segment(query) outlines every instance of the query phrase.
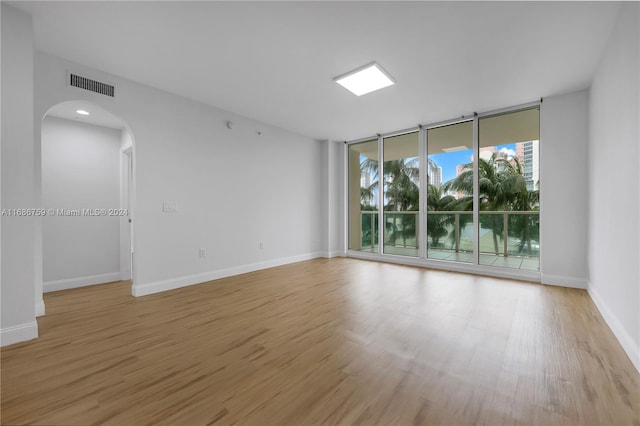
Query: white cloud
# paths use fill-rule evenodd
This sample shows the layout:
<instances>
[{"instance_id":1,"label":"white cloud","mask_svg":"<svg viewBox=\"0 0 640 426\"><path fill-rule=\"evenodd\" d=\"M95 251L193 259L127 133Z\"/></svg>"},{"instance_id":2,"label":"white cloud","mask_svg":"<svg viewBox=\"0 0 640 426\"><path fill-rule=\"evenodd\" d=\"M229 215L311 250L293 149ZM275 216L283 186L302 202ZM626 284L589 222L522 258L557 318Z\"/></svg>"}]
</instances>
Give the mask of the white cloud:
<instances>
[{"instance_id":1,"label":"white cloud","mask_svg":"<svg viewBox=\"0 0 640 426\"><path fill-rule=\"evenodd\" d=\"M503 146L500 150L500 152L505 154L509 157L516 157L516 154L515 150L504 147Z\"/></svg>"}]
</instances>

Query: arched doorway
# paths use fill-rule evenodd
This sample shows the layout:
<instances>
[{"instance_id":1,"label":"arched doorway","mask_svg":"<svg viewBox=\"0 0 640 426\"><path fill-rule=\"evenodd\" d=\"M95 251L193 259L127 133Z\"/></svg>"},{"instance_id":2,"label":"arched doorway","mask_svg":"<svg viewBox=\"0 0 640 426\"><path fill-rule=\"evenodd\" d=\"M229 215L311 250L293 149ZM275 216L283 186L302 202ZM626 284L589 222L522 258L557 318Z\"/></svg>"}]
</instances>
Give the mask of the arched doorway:
<instances>
[{"instance_id":1,"label":"arched doorway","mask_svg":"<svg viewBox=\"0 0 640 426\"><path fill-rule=\"evenodd\" d=\"M66 101L51 107L41 119L41 205L46 213L42 218L42 293L119 281L134 281L135 273L133 253L133 219L135 206L134 157L134 137L128 125L120 118L99 105L86 101Z\"/></svg>"}]
</instances>

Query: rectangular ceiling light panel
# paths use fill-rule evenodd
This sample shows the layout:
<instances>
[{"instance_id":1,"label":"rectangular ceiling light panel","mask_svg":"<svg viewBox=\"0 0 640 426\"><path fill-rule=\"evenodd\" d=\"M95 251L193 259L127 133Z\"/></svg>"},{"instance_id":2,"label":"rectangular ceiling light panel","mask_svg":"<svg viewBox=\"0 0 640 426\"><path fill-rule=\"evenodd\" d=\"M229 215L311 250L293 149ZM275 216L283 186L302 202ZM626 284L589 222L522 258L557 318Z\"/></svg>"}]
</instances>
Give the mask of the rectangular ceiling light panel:
<instances>
[{"instance_id":1,"label":"rectangular ceiling light panel","mask_svg":"<svg viewBox=\"0 0 640 426\"><path fill-rule=\"evenodd\" d=\"M396 83L380 66L375 63L372 63L343 75L335 78L334 80L339 84L356 95L360 96L392 85Z\"/></svg>"}]
</instances>

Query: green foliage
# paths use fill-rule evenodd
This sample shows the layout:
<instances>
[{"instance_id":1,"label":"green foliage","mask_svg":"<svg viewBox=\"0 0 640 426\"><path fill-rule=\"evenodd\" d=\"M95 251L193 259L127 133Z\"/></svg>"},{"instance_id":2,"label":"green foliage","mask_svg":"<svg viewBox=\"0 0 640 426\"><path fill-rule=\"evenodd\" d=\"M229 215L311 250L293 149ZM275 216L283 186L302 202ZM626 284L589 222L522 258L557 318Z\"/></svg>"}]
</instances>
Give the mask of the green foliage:
<instances>
[{"instance_id":1,"label":"green foliage","mask_svg":"<svg viewBox=\"0 0 640 426\"><path fill-rule=\"evenodd\" d=\"M384 163L384 188L386 197L388 200L383 210L390 212L397 211L415 211L419 210L419 189L416 183L419 176L419 165L417 157L409 159L404 159L388 161ZM388 218L385 222L386 231L389 235L389 242L395 243L396 240L402 237L403 245L407 245L407 238L415 238L417 229L416 215L388 214Z\"/></svg>"},{"instance_id":2,"label":"green foliage","mask_svg":"<svg viewBox=\"0 0 640 426\"><path fill-rule=\"evenodd\" d=\"M495 153L488 159L478 158L479 182L479 208L481 212L518 211L533 211L539 208L539 191L528 191L523 175L521 166L517 158L511 159L498 158ZM386 213L385 230L389 237L388 242L393 243L401 237L406 245L407 238L416 238L417 216L392 212L419 211L419 200L420 192L418 187L419 165L417 158L385 161L382 182L386 203L382 208ZM437 187L429 182L426 191L428 211L469 212L473 210L473 192L474 184L473 163L469 163L464 166L460 175L444 184L442 188ZM532 238L538 241L539 227L537 215L510 215L509 220L509 235L504 236L504 220L501 214L480 214L480 223L482 227L491 229L495 252L499 254L498 238L516 237L520 239L518 253L533 253L531 242ZM429 214L427 222L427 234L431 240L431 247L442 247L442 240L448 236L455 243L455 234L448 229L455 228L456 214ZM362 211L377 211L374 200L380 186L379 179L379 161L368 159L361 163L361 173L374 177L370 185L361 189L361 203ZM471 214L458 214L458 229L462 230L473 221ZM367 225L367 232L363 232L363 240L371 238L371 232L378 232ZM452 192L463 195L458 198L446 194ZM435 168L433 160L429 160Z\"/></svg>"},{"instance_id":3,"label":"green foliage","mask_svg":"<svg viewBox=\"0 0 640 426\"><path fill-rule=\"evenodd\" d=\"M403 159L384 162L383 190L385 191L385 197L388 201L384 207L384 211L417 211L419 208L419 190L417 184L419 173L419 165L417 157L409 159ZM367 187L361 187L361 201L363 205L371 204L374 196L379 187L378 173L379 169L379 161L371 159L365 159L360 166L362 176L366 174L373 177L372 183Z\"/></svg>"},{"instance_id":4,"label":"green foliage","mask_svg":"<svg viewBox=\"0 0 640 426\"><path fill-rule=\"evenodd\" d=\"M523 175L521 166L517 158L510 160L498 158L495 153L487 160L478 158L479 186L479 193L480 211L529 211L538 209L539 191L528 191ZM445 190L451 190L462 192L466 199L471 199L473 192L473 163L469 163L464 166L461 174L444 185ZM515 216L514 226L509 228L511 236L518 236L521 240L521 252L526 244L527 252L531 253L531 237L532 225L530 215ZM486 215L480 215L480 223L483 227L492 229L494 248L495 252L499 254L498 238L509 238L504 235L503 218L499 215Z\"/></svg>"},{"instance_id":5,"label":"green foliage","mask_svg":"<svg viewBox=\"0 0 640 426\"><path fill-rule=\"evenodd\" d=\"M361 233L362 239L361 243L362 247L373 247L377 244L378 238L378 213L370 213L368 214L362 214L362 226Z\"/></svg>"},{"instance_id":6,"label":"green foliage","mask_svg":"<svg viewBox=\"0 0 640 426\"><path fill-rule=\"evenodd\" d=\"M440 239L448 235L447 227L454 224L455 216L449 215L441 215L428 215L427 224L427 234L431 239L431 247L440 247ZM444 211L455 210L457 200L451 195L443 195L441 189L433 185L429 184L427 188L427 201L428 211Z\"/></svg>"},{"instance_id":7,"label":"green foliage","mask_svg":"<svg viewBox=\"0 0 640 426\"><path fill-rule=\"evenodd\" d=\"M419 175L419 168L417 158L388 161L384 163L384 187L387 203L383 209L387 211L415 211L419 209L419 190L416 183Z\"/></svg>"}]
</instances>

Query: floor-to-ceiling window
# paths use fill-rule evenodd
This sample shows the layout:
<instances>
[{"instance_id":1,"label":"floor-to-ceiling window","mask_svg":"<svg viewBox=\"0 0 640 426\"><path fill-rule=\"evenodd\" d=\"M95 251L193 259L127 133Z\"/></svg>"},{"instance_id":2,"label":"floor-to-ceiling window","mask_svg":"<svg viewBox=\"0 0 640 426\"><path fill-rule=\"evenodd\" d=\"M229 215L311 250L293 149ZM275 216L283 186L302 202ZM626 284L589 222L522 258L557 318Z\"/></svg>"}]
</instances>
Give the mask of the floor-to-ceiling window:
<instances>
[{"instance_id":1,"label":"floor-to-ceiling window","mask_svg":"<svg viewBox=\"0 0 640 426\"><path fill-rule=\"evenodd\" d=\"M533 270L539 270L539 112L537 108L518 111L479 118L479 142L478 173L480 210L479 217L479 264Z\"/></svg>"},{"instance_id":2,"label":"floor-to-ceiling window","mask_svg":"<svg viewBox=\"0 0 640 426\"><path fill-rule=\"evenodd\" d=\"M483 267L518 269L529 273L539 270L539 197L540 185L539 162L539 104L530 104L525 107L477 115L423 127L415 131L374 138L348 145L348 204L349 250L374 253L378 255L397 255L424 259L426 265L432 262L452 262Z\"/></svg>"},{"instance_id":3,"label":"floor-to-ceiling window","mask_svg":"<svg viewBox=\"0 0 640 426\"><path fill-rule=\"evenodd\" d=\"M427 129L427 160L428 184L426 193L427 199L427 224L426 235L428 247L427 257L431 259L447 260L472 263L475 241L473 229L473 168L466 168L473 160L473 120Z\"/></svg>"},{"instance_id":4,"label":"floor-to-ceiling window","mask_svg":"<svg viewBox=\"0 0 640 426\"><path fill-rule=\"evenodd\" d=\"M368 252L378 252L378 230L379 216L378 212L379 188L379 181L378 138L349 145L348 154L348 191L349 195L348 208L349 249Z\"/></svg>"},{"instance_id":5,"label":"floor-to-ceiling window","mask_svg":"<svg viewBox=\"0 0 640 426\"><path fill-rule=\"evenodd\" d=\"M414 132L383 138L383 172L384 250L384 254L396 254L410 256L418 256L419 242L418 243L419 225L420 187L419 182L420 161L419 156L419 132Z\"/></svg>"}]
</instances>

